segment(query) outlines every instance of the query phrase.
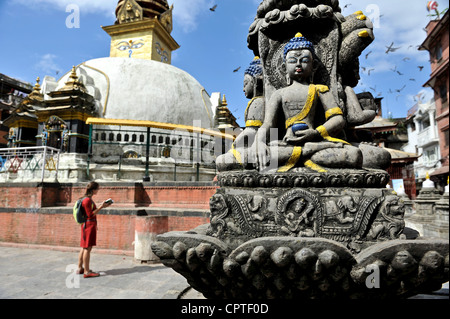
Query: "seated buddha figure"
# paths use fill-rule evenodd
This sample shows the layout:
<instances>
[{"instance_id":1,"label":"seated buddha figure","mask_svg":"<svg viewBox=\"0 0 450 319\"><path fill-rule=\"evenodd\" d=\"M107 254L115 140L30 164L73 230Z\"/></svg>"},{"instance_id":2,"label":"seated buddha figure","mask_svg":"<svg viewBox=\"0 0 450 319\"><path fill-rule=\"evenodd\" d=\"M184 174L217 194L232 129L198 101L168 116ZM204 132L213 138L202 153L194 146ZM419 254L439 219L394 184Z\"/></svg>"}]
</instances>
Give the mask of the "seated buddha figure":
<instances>
[{"instance_id":1,"label":"seated buddha figure","mask_svg":"<svg viewBox=\"0 0 450 319\"><path fill-rule=\"evenodd\" d=\"M299 33L288 42L284 49L284 57L286 66L288 85L274 92L266 106L263 124L258 131L256 142L257 151L256 156L257 168L261 170L276 168L278 172L286 172L295 167L306 167L319 172L327 172L326 168L361 168L363 160L361 150L342 139L338 138L345 128L345 120L341 111L328 87L324 85L311 84L314 72L317 68L318 63L312 43ZM282 141L270 142L270 133L277 125L279 116L284 116L286 133Z\"/></svg>"},{"instance_id":2,"label":"seated buddha figure","mask_svg":"<svg viewBox=\"0 0 450 319\"><path fill-rule=\"evenodd\" d=\"M263 71L260 58L256 56L244 73L244 94L250 100L245 111L245 129L239 135L234 142L229 152L216 158L216 166L219 171L223 171L241 169L250 169L254 168L254 160L255 156L250 154L255 152L254 143L257 132L264 118L264 111L265 101L263 95Z\"/></svg>"}]
</instances>

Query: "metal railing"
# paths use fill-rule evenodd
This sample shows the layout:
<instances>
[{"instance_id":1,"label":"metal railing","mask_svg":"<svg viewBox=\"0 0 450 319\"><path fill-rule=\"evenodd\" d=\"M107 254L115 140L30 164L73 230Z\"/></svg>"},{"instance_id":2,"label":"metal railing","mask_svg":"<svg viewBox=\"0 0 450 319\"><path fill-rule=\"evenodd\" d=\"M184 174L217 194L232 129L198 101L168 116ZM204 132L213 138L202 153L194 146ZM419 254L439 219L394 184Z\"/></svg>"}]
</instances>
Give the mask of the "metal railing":
<instances>
[{"instance_id":1,"label":"metal railing","mask_svg":"<svg viewBox=\"0 0 450 319\"><path fill-rule=\"evenodd\" d=\"M57 176L59 168L59 164L60 150L46 146L39 147L30 147L8 148L0 148L0 175L9 173L18 174L23 174L26 172L31 172L33 176L39 172L40 172L40 181L43 182L45 177L45 171L55 171L55 176Z\"/></svg>"},{"instance_id":2,"label":"metal railing","mask_svg":"<svg viewBox=\"0 0 450 319\"><path fill-rule=\"evenodd\" d=\"M149 157L161 157L172 158L174 161L174 180L176 180L176 167L180 165L196 165L196 179L199 180L199 173L200 165L215 169L215 150L218 151L215 147L217 137L196 133L182 132L160 129L151 130L147 128L143 130L103 128L96 127L92 127L90 135L90 143L92 147L90 154L98 156L101 151L98 146L118 146L126 148L130 146L135 146L134 153L135 158L146 158L145 169L145 179L149 174ZM119 155L119 167L118 174L120 177L122 161L128 156L134 155L125 153ZM88 177L89 175L89 162L88 164Z\"/></svg>"}]
</instances>

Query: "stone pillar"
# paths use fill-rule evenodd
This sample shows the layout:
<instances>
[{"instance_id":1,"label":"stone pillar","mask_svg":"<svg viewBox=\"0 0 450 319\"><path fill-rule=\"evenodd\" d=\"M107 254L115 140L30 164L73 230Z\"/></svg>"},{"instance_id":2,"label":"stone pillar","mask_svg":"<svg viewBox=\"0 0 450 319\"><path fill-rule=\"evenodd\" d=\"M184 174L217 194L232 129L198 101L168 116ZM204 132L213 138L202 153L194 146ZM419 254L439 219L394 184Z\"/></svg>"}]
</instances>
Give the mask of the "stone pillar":
<instances>
[{"instance_id":1,"label":"stone pillar","mask_svg":"<svg viewBox=\"0 0 450 319\"><path fill-rule=\"evenodd\" d=\"M137 216L135 222L135 252L134 257L136 261L143 262L156 262L160 259L152 252L151 248L151 244L156 241L156 236L160 234L164 233L168 231L168 216Z\"/></svg>"},{"instance_id":2,"label":"stone pillar","mask_svg":"<svg viewBox=\"0 0 450 319\"><path fill-rule=\"evenodd\" d=\"M434 187L434 183L430 179L427 173L427 178L424 182L417 198L414 203L415 213L408 216L408 213L405 217L405 222L407 227L417 230L421 236L428 237L430 234L426 228L426 226L432 223L436 219L435 206L436 202L441 199L441 197L438 190Z\"/></svg>"},{"instance_id":3,"label":"stone pillar","mask_svg":"<svg viewBox=\"0 0 450 319\"><path fill-rule=\"evenodd\" d=\"M434 110L430 110L429 112L430 128L431 133L430 138L430 139L434 139L437 138L437 133L435 121L435 112Z\"/></svg>"},{"instance_id":4,"label":"stone pillar","mask_svg":"<svg viewBox=\"0 0 450 319\"><path fill-rule=\"evenodd\" d=\"M435 218L433 222L429 225L424 226L426 234L428 232L429 237L433 237L445 239L449 240L449 189L448 184L445 189L445 193L442 196L440 200L435 203Z\"/></svg>"}]
</instances>

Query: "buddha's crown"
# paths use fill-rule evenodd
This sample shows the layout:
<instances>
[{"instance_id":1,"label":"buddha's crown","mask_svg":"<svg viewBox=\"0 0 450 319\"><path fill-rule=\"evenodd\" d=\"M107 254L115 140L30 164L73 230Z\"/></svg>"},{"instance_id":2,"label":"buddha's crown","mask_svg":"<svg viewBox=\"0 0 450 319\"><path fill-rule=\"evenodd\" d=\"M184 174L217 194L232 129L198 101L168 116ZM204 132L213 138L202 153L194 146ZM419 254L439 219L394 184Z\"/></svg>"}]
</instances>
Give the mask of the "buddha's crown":
<instances>
[{"instance_id":1,"label":"buddha's crown","mask_svg":"<svg viewBox=\"0 0 450 319\"><path fill-rule=\"evenodd\" d=\"M314 47L312 43L304 37L301 33L297 33L294 38L293 38L285 45L284 52L284 58L286 58L287 53L292 50L304 49L308 49L309 50L314 54L315 54Z\"/></svg>"},{"instance_id":2,"label":"buddha's crown","mask_svg":"<svg viewBox=\"0 0 450 319\"><path fill-rule=\"evenodd\" d=\"M252 62L251 62L249 67L245 70L245 74L247 74L253 77L254 77L262 75L263 71L260 58L257 55Z\"/></svg>"}]
</instances>

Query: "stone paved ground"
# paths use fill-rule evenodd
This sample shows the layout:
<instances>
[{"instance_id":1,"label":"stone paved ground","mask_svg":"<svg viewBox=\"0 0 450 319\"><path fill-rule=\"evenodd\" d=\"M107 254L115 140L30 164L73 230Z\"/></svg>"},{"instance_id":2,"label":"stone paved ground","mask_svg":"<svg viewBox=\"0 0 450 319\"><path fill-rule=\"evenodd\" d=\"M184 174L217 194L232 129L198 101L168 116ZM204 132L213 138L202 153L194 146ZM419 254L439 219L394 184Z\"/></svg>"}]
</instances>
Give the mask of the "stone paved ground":
<instances>
[{"instance_id":1,"label":"stone paved ground","mask_svg":"<svg viewBox=\"0 0 450 319\"><path fill-rule=\"evenodd\" d=\"M91 267L94 271L102 273L100 277L86 279L79 275L74 274L78 256L78 252L70 252L36 249L29 249L0 246L0 299L73 299L77 298L88 299L176 299L185 290L189 287L185 278L161 264L141 264L134 261L133 257L117 255L96 254L94 248L91 257Z\"/></svg>"},{"instance_id":2,"label":"stone paved ground","mask_svg":"<svg viewBox=\"0 0 450 319\"><path fill-rule=\"evenodd\" d=\"M137 263L132 256L100 254L93 249L91 259L91 268L95 271L102 273L100 277L86 279L79 275L74 274L78 256L78 252L22 248L0 244L0 299L178 299L205 299L201 294L190 288L185 278L171 269L159 264L145 264ZM449 299L448 281L440 291L429 295L419 295L410 299Z\"/></svg>"}]
</instances>

